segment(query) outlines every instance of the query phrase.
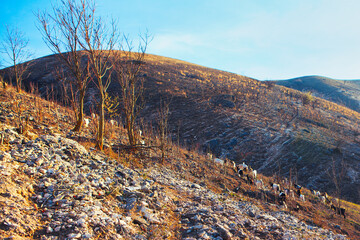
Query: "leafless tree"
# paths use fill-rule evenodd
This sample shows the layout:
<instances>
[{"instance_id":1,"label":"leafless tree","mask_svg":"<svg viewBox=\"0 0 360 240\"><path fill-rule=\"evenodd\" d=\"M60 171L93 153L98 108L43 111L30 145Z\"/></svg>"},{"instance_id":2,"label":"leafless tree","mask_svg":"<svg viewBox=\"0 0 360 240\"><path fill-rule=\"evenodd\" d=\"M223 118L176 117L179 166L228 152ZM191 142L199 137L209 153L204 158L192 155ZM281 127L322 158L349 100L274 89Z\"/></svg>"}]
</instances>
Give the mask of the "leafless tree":
<instances>
[{"instance_id":1,"label":"leafless tree","mask_svg":"<svg viewBox=\"0 0 360 240\"><path fill-rule=\"evenodd\" d=\"M341 200L340 200L342 196L342 185L346 172L346 165L344 159L344 157L341 153L341 157L337 157L333 156L332 159L331 165L328 170L327 173L333 183L335 187L335 196L337 197L338 201L337 203L339 208L341 207Z\"/></svg>"},{"instance_id":2,"label":"leafless tree","mask_svg":"<svg viewBox=\"0 0 360 240\"><path fill-rule=\"evenodd\" d=\"M88 3L80 28L81 30L81 38L79 42L86 53L89 60L92 78L94 83L98 89L100 98L98 102L98 112L99 116L98 127L98 132L96 138L96 149L103 150L104 127L105 123L104 119L105 115L105 108L104 108L107 95L107 92L111 82L111 76L113 69L113 63L112 59L117 42L118 44L119 36L114 21L112 21L111 26L107 26L101 18L95 16L95 6L94 2Z\"/></svg>"},{"instance_id":3,"label":"leafless tree","mask_svg":"<svg viewBox=\"0 0 360 240\"><path fill-rule=\"evenodd\" d=\"M151 39L148 33L140 36L140 42L138 46L138 51L134 51L134 44L128 37L124 37L124 44L122 44L122 52L117 52L115 68L118 76L117 79L121 87L122 92L121 97L122 109L124 114L125 124L130 145L135 146L137 142L135 131L135 126L136 120L143 106L143 90L144 92L143 79L139 75L140 69L145 62L144 61L146 50Z\"/></svg>"},{"instance_id":4,"label":"leafless tree","mask_svg":"<svg viewBox=\"0 0 360 240\"><path fill-rule=\"evenodd\" d=\"M73 85L69 83L65 73L64 74L65 70L62 68L57 68L55 71L55 76L57 80L61 85L61 97L65 106L71 106L72 109L74 113L76 119L78 119L77 111L78 109L78 105L79 101L76 101L76 94L74 90Z\"/></svg>"},{"instance_id":5,"label":"leafless tree","mask_svg":"<svg viewBox=\"0 0 360 240\"><path fill-rule=\"evenodd\" d=\"M168 124L169 110L170 100L169 102L165 102L162 100L160 100L160 106L158 110L158 121L159 131L160 147L162 162L163 164L165 161L165 153L167 141L168 129Z\"/></svg>"},{"instance_id":6,"label":"leafless tree","mask_svg":"<svg viewBox=\"0 0 360 240\"><path fill-rule=\"evenodd\" d=\"M13 65L9 70L10 75L9 75L11 79L15 79L15 81L17 92L20 92L23 78L25 74L31 63L29 60L32 56L31 52L28 49L28 40L25 36L24 33L17 28L16 27L12 28L8 26L6 28L5 37L2 43L2 52L7 56L9 64Z\"/></svg>"},{"instance_id":7,"label":"leafless tree","mask_svg":"<svg viewBox=\"0 0 360 240\"><path fill-rule=\"evenodd\" d=\"M79 42L81 35L82 27L85 22L89 18L89 14L93 14L94 3L89 0L79 0L75 1L69 0L62 0L59 6L54 6L51 13L44 12L37 15L40 25L39 30L41 31L44 40L53 53L57 54L58 57L62 63L64 63L68 70L69 74L67 77L67 84L76 86L76 90L78 97L77 111L75 111L76 123L73 131L79 132L82 127L84 115L84 101L86 89L90 78L89 67L89 62L85 53L81 51L82 47Z\"/></svg>"}]
</instances>

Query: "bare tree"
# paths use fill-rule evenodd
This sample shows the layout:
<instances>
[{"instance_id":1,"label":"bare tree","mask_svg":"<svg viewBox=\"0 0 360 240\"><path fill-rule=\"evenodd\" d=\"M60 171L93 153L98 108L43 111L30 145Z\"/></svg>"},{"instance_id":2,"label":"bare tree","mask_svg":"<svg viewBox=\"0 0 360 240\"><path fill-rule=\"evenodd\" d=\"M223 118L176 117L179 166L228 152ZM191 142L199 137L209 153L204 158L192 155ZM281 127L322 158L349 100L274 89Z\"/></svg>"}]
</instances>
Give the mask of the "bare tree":
<instances>
[{"instance_id":1,"label":"bare tree","mask_svg":"<svg viewBox=\"0 0 360 240\"><path fill-rule=\"evenodd\" d=\"M69 84L69 82L66 76L65 71L63 68L57 68L55 71L55 75L58 82L60 82L61 86L61 97L65 106L71 106L72 109L74 113L76 119L78 119L77 111L78 109L78 105L79 101L76 100L76 92L74 91L73 84Z\"/></svg>"},{"instance_id":2,"label":"bare tree","mask_svg":"<svg viewBox=\"0 0 360 240\"><path fill-rule=\"evenodd\" d=\"M342 196L342 185L346 172L346 165L344 159L344 157L341 153L341 155L336 162L336 157L333 156L332 159L331 165L327 172L328 175L335 186L335 196L336 196L338 200L337 205L338 203L337 207L341 208L341 200L340 200Z\"/></svg>"},{"instance_id":3,"label":"bare tree","mask_svg":"<svg viewBox=\"0 0 360 240\"><path fill-rule=\"evenodd\" d=\"M170 102L167 102L167 103L161 100L160 101L160 107L158 110L158 119L159 131L160 147L162 162L163 164L165 161L165 148L167 143L168 127L169 108Z\"/></svg>"},{"instance_id":4,"label":"bare tree","mask_svg":"<svg viewBox=\"0 0 360 240\"><path fill-rule=\"evenodd\" d=\"M150 39L150 35L147 33L140 37L140 42L138 46L138 51L134 51L134 46L132 41L128 37L124 37L126 43L122 45L123 51L117 52L115 69L118 76L117 79L121 87L122 92L121 97L122 109L124 114L125 124L130 145L135 146L137 142L135 131L135 126L136 120L144 104L143 97L144 86L143 85L143 79L139 75L140 70L144 62L145 55Z\"/></svg>"},{"instance_id":5,"label":"bare tree","mask_svg":"<svg viewBox=\"0 0 360 240\"><path fill-rule=\"evenodd\" d=\"M23 78L24 80L24 75L29 67L31 62L27 61L33 56L28 49L28 40L25 36L23 32L22 32L17 28L10 28L8 25L6 28L5 38L2 43L2 50L6 55L8 59L9 64L13 65L9 70L11 79L15 79L15 81L17 92L20 92Z\"/></svg>"},{"instance_id":6,"label":"bare tree","mask_svg":"<svg viewBox=\"0 0 360 240\"><path fill-rule=\"evenodd\" d=\"M79 132L82 127L84 115L84 101L86 89L89 81L89 62L87 58L87 55L80 51L82 48L79 42L80 38L82 24L87 20L88 14L92 14L93 2L86 0L80 0L76 1L68 0L62 0L59 7L53 7L53 12L51 13L44 12L37 15L39 21L41 25L39 28L43 36L44 40L53 53L56 53L61 62L64 63L68 70L69 74L67 78L67 84L76 86L76 90L78 97L77 111L75 111L76 123L73 131Z\"/></svg>"},{"instance_id":7,"label":"bare tree","mask_svg":"<svg viewBox=\"0 0 360 240\"><path fill-rule=\"evenodd\" d=\"M99 116L98 127L98 132L96 138L96 149L103 150L104 127L105 123L104 119L105 115L105 102L108 95L107 92L111 82L111 74L113 70L113 66L112 57L114 54L115 47L118 42L119 37L114 20L109 28L100 17L95 17L95 6L94 2L89 2L80 27L81 31L81 38L79 42L86 53L88 57L92 75L93 81L97 88L98 89L100 98L98 102L98 112Z\"/></svg>"}]
</instances>

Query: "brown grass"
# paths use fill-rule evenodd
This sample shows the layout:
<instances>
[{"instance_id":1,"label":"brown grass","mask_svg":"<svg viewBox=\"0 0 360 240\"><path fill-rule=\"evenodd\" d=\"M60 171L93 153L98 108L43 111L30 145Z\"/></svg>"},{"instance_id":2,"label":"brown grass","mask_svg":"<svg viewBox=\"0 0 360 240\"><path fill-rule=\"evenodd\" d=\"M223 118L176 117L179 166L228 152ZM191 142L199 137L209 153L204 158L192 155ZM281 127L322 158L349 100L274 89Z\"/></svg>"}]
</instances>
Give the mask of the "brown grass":
<instances>
[{"instance_id":1,"label":"brown grass","mask_svg":"<svg viewBox=\"0 0 360 240\"><path fill-rule=\"evenodd\" d=\"M169 143L167 147L166 161L162 164L160 160L160 151L155 147L150 149L151 155L141 153L141 148L128 151L115 152L112 148L106 148L104 152L110 157L129 167L139 169L157 165L174 170L183 178L193 182L205 184L209 189L217 193L227 193L226 197L254 202L264 209L278 210L276 206L268 205L276 203L276 196L272 193L264 193L239 178L231 168L215 164L195 148L188 150L174 143ZM289 89L274 87L268 92L269 88L264 84L250 79L227 73L216 75L218 80L224 82L220 89L213 86L214 75L198 66L189 64L186 69L182 70L183 75L196 72L198 86L193 85L189 87L199 87L204 90L200 94L206 99L210 99L214 94L231 92L237 94L239 103L235 111L249 110L242 112L242 116L246 116L254 122L263 118L260 114L265 106L261 104L267 97L275 92L275 96L279 97L265 117L269 122L273 121L274 106L280 107L283 102L287 103L301 99L299 93ZM350 238L356 239L360 232L360 205L343 201L348 215L346 220L335 214L326 206L318 202L309 192L305 191L307 202L299 204L303 207L300 212L291 212L296 216L306 222L335 231L340 231L334 227L334 223L341 225L342 229L341 233L347 233ZM54 109L69 119L73 119L70 110L42 99L35 95L27 94L21 94L22 111L27 111L35 117L35 121L30 121L28 131L34 134L31 138L51 132L65 134L72 128L72 122L54 118ZM324 125L332 128L321 128L321 131L330 135L337 133L343 129L348 129L352 121L334 121L332 114L336 113L345 115L353 119L360 119L360 114L327 101L319 100L319 108L302 108L301 116L316 121L323 121ZM173 210L173 206L169 206L166 210L166 219L164 225L154 226L147 230L149 239L156 239L164 237L168 239L177 239L179 232L179 217ZM0 96L1 106L19 115L19 111L11 103L16 90L9 86L6 90L0 89ZM77 140L88 149L94 146L94 129L88 128L78 135ZM108 129L106 136L108 141L126 144L126 140L122 137L125 130L121 128ZM164 190L180 198L184 201L192 201L191 196L186 196L166 186ZM260 174L259 178L263 179L265 186L275 179L271 177L266 177ZM200 93L196 89L186 90L187 95ZM320 114L321 109L330 110L329 115L325 116ZM291 120L291 112L284 115L284 120ZM154 146L158 144L157 140L147 136ZM298 201L289 202L289 212ZM170 73L162 73L164 78L173 78ZM234 189L239 186L241 182L239 193L233 193ZM100 239L105 236L105 231L98 233ZM9 148L8 144L4 144L0 147L5 150ZM162 232L169 232L171 236L163 236ZM169 90L175 92L175 88L182 89L179 85ZM238 84L234 88L230 89L234 81ZM204 91L208 87L216 93ZM113 197L110 193L108 200L113 202ZM167 85L165 80L159 85ZM35 107L29 104L35 102ZM296 123L301 126L303 122ZM116 211L122 212L121 208ZM55 128L49 130L50 126ZM240 104L244 100L244 105Z\"/></svg>"}]
</instances>

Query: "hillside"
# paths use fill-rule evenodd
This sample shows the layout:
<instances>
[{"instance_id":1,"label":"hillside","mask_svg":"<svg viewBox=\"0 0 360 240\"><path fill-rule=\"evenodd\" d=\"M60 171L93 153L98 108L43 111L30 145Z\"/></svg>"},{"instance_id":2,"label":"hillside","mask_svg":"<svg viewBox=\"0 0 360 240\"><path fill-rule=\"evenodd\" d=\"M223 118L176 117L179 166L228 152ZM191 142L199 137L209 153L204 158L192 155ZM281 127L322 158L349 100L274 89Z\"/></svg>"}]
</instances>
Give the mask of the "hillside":
<instances>
[{"instance_id":1,"label":"hillside","mask_svg":"<svg viewBox=\"0 0 360 240\"><path fill-rule=\"evenodd\" d=\"M304 77L295 78L293 79L276 81L276 84L284 86L305 92L306 91L310 91L317 96L347 107L356 111L360 112L360 80L337 80L329 78L318 76L306 76Z\"/></svg>"},{"instance_id":2,"label":"hillside","mask_svg":"<svg viewBox=\"0 0 360 240\"><path fill-rule=\"evenodd\" d=\"M313 189L335 194L335 185L330 173L333 165L337 170L342 162L345 164L344 171L338 170L336 174L343 173L341 179L341 197L359 203L360 170L359 123L359 113L337 104L318 98L311 98L301 92L231 73L208 68L160 56L148 55L140 75L144 82L145 90L144 95L146 104L142 114L143 121L139 125L146 132L149 125L156 126L156 117L160 99L170 100L170 115L169 122L170 138L189 149L205 152L209 151L221 158L228 158L238 163L246 162L262 173L269 176L276 175L289 178L298 183ZM25 84L33 83L38 86L38 91L48 99L60 98L60 85L56 80L55 69L61 67L55 56L48 56L35 61L31 71L31 75ZM95 109L96 89L90 84L86 101L86 110ZM120 91L118 84L114 80L109 91L116 96Z\"/></svg>"},{"instance_id":3,"label":"hillside","mask_svg":"<svg viewBox=\"0 0 360 240\"><path fill-rule=\"evenodd\" d=\"M269 188L269 183L277 180L259 174L257 179L263 181L263 185L255 185L238 176L231 165L218 164L206 156L195 151L189 151L177 145L168 143L165 162L161 162L161 154L156 147L128 151L124 149L114 152L115 146L127 145L123 128L106 124L106 148L104 152L98 152L93 148L95 123L91 122L79 135L70 131L74 120L71 110L63 107L52 101L45 101L37 94L16 93L15 88L7 87L6 89L0 88L0 134L1 138L0 151L0 235L5 239L218 239L282 239L286 238L307 239L357 239L360 233L360 206L343 200L341 205L346 208L346 219L336 214L307 189L303 189L306 201L301 201L296 197L289 196L286 207L279 204L277 194ZM156 136L145 134L147 145L158 145Z\"/></svg>"}]
</instances>

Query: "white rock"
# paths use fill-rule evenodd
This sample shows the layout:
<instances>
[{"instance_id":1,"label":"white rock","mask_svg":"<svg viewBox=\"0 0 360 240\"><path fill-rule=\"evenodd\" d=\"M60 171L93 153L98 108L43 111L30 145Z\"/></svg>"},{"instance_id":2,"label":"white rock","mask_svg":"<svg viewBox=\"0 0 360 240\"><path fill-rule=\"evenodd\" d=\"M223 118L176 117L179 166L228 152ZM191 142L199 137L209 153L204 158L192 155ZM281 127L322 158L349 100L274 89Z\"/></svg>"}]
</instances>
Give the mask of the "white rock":
<instances>
[{"instance_id":1,"label":"white rock","mask_svg":"<svg viewBox=\"0 0 360 240\"><path fill-rule=\"evenodd\" d=\"M86 233L82 235L82 238L85 239L89 239L93 237L93 235L89 233Z\"/></svg>"},{"instance_id":2,"label":"white rock","mask_svg":"<svg viewBox=\"0 0 360 240\"><path fill-rule=\"evenodd\" d=\"M70 233L72 234L68 234L68 238L70 239L74 239L81 238L81 234L79 233Z\"/></svg>"},{"instance_id":3,"label":"white rock","mask_svg":"<svg viewBox=\"0 0 360 240\"><path fill-rule=\"evenodd\" d=\"M53 231L53 230L49 225L46 229L47 234L48 233L52 233Z\"/></svg>"}]
</instances>

